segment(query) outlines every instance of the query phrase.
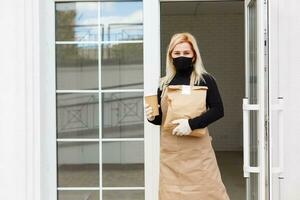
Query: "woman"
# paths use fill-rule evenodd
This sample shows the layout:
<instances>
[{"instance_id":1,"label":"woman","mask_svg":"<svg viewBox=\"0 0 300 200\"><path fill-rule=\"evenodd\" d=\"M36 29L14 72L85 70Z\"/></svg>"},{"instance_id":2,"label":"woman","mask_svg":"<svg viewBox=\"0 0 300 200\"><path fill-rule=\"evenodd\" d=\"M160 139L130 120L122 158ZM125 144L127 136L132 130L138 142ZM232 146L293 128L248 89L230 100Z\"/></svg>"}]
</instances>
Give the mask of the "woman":
<instances>
[{"instance_id":1,"label":"woman","mask_svg":"<svg viewBox=\"0 0 300 200\"><path fill-rule=\"evenodd\" d=\"M145 108L148 121L156 125L161 125L160 154L159 200L229 200L226 189L222 181L215 155L211 142L212 138L207 130L206 134L200 137L195 137L189 136L193 130L199 130L202 128L207 128L208 125L224 116L223 105L215 79L204 68L196 40L190 33L185 32L173 35L169 44L166 59L166 75L160 79L160 86L157 91L158 101L160 105L158 116L153 116L153 108L146 103ZM205 103L206 111L198 116L189 119L183 118L172 121L177 126L171 130L163 127L168 107L168 103L166 99L168 95L168 91L166 88L170 85L190 85L207 86L207 94L203 99L199 99L199 103Z\"/></svg>"}]
</instances>

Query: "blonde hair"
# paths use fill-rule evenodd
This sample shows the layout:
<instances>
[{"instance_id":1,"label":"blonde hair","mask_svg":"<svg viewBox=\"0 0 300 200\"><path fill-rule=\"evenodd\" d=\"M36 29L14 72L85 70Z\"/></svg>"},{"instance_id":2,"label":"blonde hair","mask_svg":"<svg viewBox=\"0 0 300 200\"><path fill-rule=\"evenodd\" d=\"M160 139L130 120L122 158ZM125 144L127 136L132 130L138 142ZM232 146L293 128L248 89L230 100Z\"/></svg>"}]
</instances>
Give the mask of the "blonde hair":
<instances>
[{"instance_id":1,"label":"blonde hair","mask_svg":"<svg viewBox=\"0 0 300 200\"><path fill-rule=\"evenodd\" d=\"M166 74L164 77L160 78L159 84L159 88L163 91L161 96L163 96L165 89L170 82L173 78L175 76L176 72L175 66L173 64L173 59L171 55L176 45L180 43L187 42L190 44L192 49L194 53L195 60L193 63L193 71L191 75L191 79L193 75L194 77L194 84L199 84L202 79L205 83L205 80L202 74L209 74L205 69L203 64L198 46L196 40L193 35L187 32L183 32L181 33L177 33L173 35L170 42L168 46L166 57Z\"/></svg>"}]
</instances>

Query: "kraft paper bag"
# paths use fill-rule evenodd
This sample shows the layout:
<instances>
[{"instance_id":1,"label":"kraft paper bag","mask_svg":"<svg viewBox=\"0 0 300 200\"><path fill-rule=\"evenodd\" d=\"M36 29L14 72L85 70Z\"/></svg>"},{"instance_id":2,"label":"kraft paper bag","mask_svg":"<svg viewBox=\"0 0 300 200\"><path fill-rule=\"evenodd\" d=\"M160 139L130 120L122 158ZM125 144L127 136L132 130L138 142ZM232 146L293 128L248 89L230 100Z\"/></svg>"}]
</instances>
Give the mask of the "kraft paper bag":
<instances>
[{"instance_id":1,"label":"kraft paper bag","mask_svg":"<svg viewBox=\"0 0 300 200\"><path fill-rule=\"evenodd\" d=\"M183 118L190 119L198 116L205 112L206 112L206 98L208 87L206 86L171 85L170 85L166 89L166 97L168 106L167 111L166 117L164 125L163 125L165 129L173 129L178 125L170 123L174 120ZM200 137L207 133L207 127L204 128L196 129L191 132L188 136Z\"/></svg>"}]
</instances>

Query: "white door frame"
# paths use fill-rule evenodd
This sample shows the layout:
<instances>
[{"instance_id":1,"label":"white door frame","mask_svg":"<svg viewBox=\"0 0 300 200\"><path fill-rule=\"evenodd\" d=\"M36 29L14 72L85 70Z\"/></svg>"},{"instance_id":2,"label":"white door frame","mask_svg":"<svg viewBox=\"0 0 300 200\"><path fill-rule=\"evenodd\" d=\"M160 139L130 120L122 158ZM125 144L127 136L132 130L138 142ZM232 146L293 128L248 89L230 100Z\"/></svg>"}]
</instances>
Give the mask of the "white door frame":
<instances>
[{"instance_id":1,"label":"white door frame","mask_svg":"<svg viewBox=\"0 0 300 200\"><path fill-rule=\"evenodd\" d=\"M160 65L161 67L160 56L160 4L159 0L143 0L144 38L144 95L156 93L158 85L158 79L160 76ZM144 134L145 140L145 200L158 200L159 172L159 166L160 138L160 127L149 123L145 116L145 121L144 125L145 129Z\"/></svg>"},{"instance_id":2,"label":"white door frame","mask_svg":"<svg viewBox=\"0 0 300 200\"><path fill-rule=\"evenodd\" d=\"M249 46L248 45L249 34L248 25L248 11L247 7L252 0L245 0L245 59L246 67L245 74L246 82L245 93L246 91L245 97L243 100L243 121L244 154L244 176L247 180L247 193L249 192L250 176L251 173L258 174L258 196L259 200L265 200L266 191L266 187L265 185L266 181L265 176L266 171L265 166L265 155L266 149L265 138L265 110L267 105L265 105L265 65L264 44L265 40L264 29L264 0L256 0L257 8L257 28L256 26L257 34L257 76L257 86L258 84L257 93L257 98L258 96L257 104L249 104L248 101L249 94L248 90L249 76L248 70L250 67L248 61ZM250 166L250 147L249 134L250 136L249 115L250 111L257 112L257 118L258 116L257 124L258 122L257 129L258 145L257 149L258 153L258 166Z\"/></svg>"},{"instance_id":3,"label":"white door frame","mask_svg":"<svg viewBox=\"0 0 300 200\"><path fill-rule=\"evenodd\" d=\"M258 0L257 13L257 19L258 17L257 26L257 56L258 64L257 62L258 70L258 95L259 103L252 105L248 104L247 98L243 99L244 131L244 176L249 177L251 173L255 173L260 174L258 190L259 192L259 200L264 200L266 195L265 178L266 170L265 160L266 162L265 153L266 152L265 145L266 138L265 133L265 118L266 106L265 98L266 100L265 91L266 87L265 82L265 57L264 53L265 51L264 46L265 34L264 30L265 22L265 11L264 0ZM259 167L254 167L249 165L249 140L247 136L249 136L248 115L250 110L256 110L258 113L258 137L259 143L258 150L259 154L258 157ZM245 57L247 61L248 56L247 43L248 38L247 29L247 21L245 21ZM191 1L204 2L211 1L213 2L218 1L222 2L227 1L236 1L234 0L193 0ZM182 2L185 0L160 0L160 2ZM246 69L245 71L246 85L248 81L248 74L247 70L249 66L246 62ZM246 6L252 0L245 0L245 4ZM246 93L246 97L248 98L247 85L245 89ZM247 14L247 7L245 6L245 17Z\"/></svg>"},{"instance_id":4,"label":"white door frame","mask_svg":"<svg viewBox=\"0 0 300 200\"><path fill-rule=\"evenodd\" d=\"M40 145L41 151L41 195L40 199L47 200L57 200L57 189L56 179L57 175L56 156L56 108L56 96L55 79L56 81L55 72L55 0L42 0L40 3L40 72L41 110L41 147Z\"/></svg>"},{"instance_id":5,"label":"white door frame","mask_svg":"<svg viewBox=\"0 0 300 200\"><path fill-rule=\"evenodd\" d=\"M44 0L40 2L40 20L39 24L41 32L40 39L40 72L41 111L41 122L40 126L41 134L41 160L40 164L41 180L41 199L46 200L50 200L57 199L56 170L56 133L55 126L56 114L54 108L56 99L55 84L55 55L54 4L54 0ZM157 89L160 72L160 2L175 1L178 0L143 0L144 32L144 94L147 94ZM159 126L155 126L147 122L145 117L145 141L144 145L145 149L145 196L146 200L158 200L159 151ZM246 174L252 172L261 174L260 184L264 184L264 166L264 162L261 162L259 169L252 168L247 165L244 167ZM263 31L259 31L260 33L258 39L259 47L258 60L259 66L263 65L264 59L262 50L264 45L263 38L264 38ZM258 79L260 87L264 88L264 77L259 75ZM264 111L264 100L257 105L257 109ZM262 186L260 190L260 198L262 200L266 189ZM259 123L259 130L264 133L264 123ZM264 99L264 91L259 89L259 97ZM258 25L259 30L263 30L263 24L260 19ZM265 141L265 135L259 133L260 141ZM260 155L260 162L265 160L265 156L262 152ZM263 9L258 9L258 15L263 16ZM260 119L264 119L264 112L259 112ZM260 142L259 149L264 149L264 142ZM261 66L259 74L264 74L264 68ZM263 1L258 1L261 3L259 7L263 8Z\"/></svg>"}]
</instances>

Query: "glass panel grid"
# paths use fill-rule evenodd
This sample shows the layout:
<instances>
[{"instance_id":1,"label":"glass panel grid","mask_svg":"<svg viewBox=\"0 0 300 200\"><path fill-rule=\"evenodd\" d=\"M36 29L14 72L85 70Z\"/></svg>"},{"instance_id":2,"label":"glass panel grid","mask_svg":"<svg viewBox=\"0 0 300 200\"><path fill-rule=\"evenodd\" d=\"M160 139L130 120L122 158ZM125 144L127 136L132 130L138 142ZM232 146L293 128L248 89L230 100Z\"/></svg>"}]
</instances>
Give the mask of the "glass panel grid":
<instances>
[{"instance_id":1,"label":"glass panel grid","mask_svg":"<svg viewBox=\"0 0 300 200\"><path fill-rule=\"evenodd\" d=\"M141 59L137 56L142 56L143 42L142 1L100 2L72 2L56 2L56 45L57 51L56 58L57 66L62 66L57 77L56 87L57 99L57 113L62 113L63 106L69 108L66 115L58 115L57 119L57 123L68 122L74 130L66 133L57 128L58 166L58 200L79 199L118 199L120 195L130 199L144 199L143 174L144 152L139 149L138 153L142 154L142 160L141 164L134 164L130 166L137 166L136 170L140 171L139 176L142 179L131 185L124 184L120 187L102 187L102 153L103 143L111 142L118 143L123 146L129 143L135 144L143 147L144 141L143 135L123 137L106 137L102 139L103 118L102 113L103 107L102 100L105 94L115 93L134 94L143 94L143 76L141 79L139 87L131 86L115 88L114 87L103 89L101 84L103 49L100 48L106 45L115 44L131 46L141 44L138 48L140 55L135 55L135 59ZM127 2L132 10L136 9L135 18L126 17L126 14L122 17L130 22L111 23L107 30L103 22L109 18L104 19L104 16L110 16L105 13L101 16L99 10L106 11L105 7L122 5L122 11ZM87 170L94 181L81 180L80 175L75 173L74 176L79 176L79 181L86 181L85 184L80 183L74 184L68 184L69 175L65 176L60 176L68 171L68 162L69 164L69 172L72 173L76 167L80 170ZM75 125L80 122L87 122L85 126L86 130L77 130ZM139 76L143 71L143 61L140 60L140 67ZM76 74L75 70L79 72L84 69L86 72L85 76L81 73ZM98 116L86 111L99 111ZM98 157L91 160L91 155L97 153ZM65 118L72 115L76 120ZM86 107L84 111L79 109L80 106ZM93 131L93 127L97 129L98 135ZM66 78L69 66L69 72L68 76L72 78ZM89 69L90 62L94 68ZM93 77L91 81L85 77ZM66 79L69 81L64 83L62 79ZM92 97L93 101L88 101L89 97ZM86 100L79 101L80 97ZM98 55L98 61L94 60ZM71 99L77 97L77 101ZM67 48L69 51L62 51ZM74 148L68 153L71 147ZM90 120L81 120L85 118ZM133 6L135 2L137 6ZM93 178L99 177L97 180Z\"/></svg>"},{"instance_id":2,"label":"glass panel grid","mask_svg":"<svg viewBox=\"0 0 300 200\"><path fill-rule=\"evenodd\" d=\"M248 10L248 28L249 32L248 43L249 44L248 51L248 65L249 63L248 72L249 80L248 84L249 96L249 104L258 104L258 83L257 76L258 78L257 66L258 62L257 57L257 9L256 0L249 1ZM258 115L257 111L251 111L249 116L250 124L250 145L251 149L250 154L250 164L254 166L258 166L258 130Z\"/></svg>"}]
</instances>

